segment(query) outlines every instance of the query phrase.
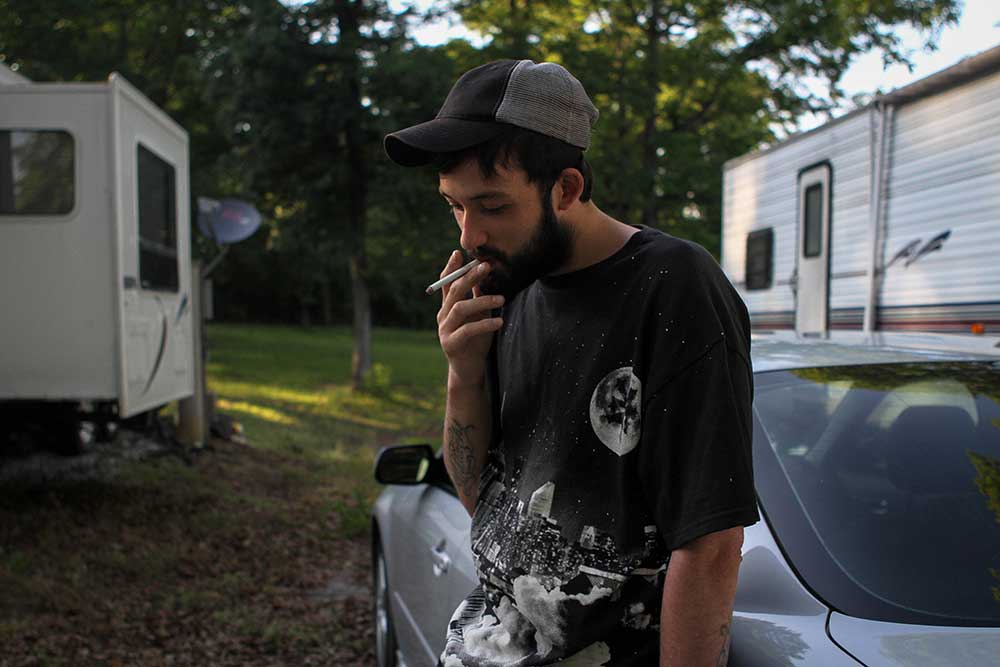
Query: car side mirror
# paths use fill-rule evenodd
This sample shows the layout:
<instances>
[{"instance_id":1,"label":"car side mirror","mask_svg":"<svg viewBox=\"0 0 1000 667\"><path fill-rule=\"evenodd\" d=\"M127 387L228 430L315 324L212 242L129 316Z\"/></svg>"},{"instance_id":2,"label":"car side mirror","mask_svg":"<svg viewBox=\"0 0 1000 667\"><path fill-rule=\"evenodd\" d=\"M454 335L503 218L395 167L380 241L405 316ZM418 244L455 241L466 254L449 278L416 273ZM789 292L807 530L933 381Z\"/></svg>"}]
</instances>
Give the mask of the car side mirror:
<instances>
[{"instance_id":1,"label":"car side mirror","mask_svg":"<svg viewBox=\"0 0 1000 667\"><path fill-rule=\"evenodd\" d=\"M432 448L426 444L416 445L396 445L385 447L380 450L376 459L374 471L375 478L379 483L386 484L415 485L431 481L428 475L436 461Z\"/></svg>"}]
</instances>

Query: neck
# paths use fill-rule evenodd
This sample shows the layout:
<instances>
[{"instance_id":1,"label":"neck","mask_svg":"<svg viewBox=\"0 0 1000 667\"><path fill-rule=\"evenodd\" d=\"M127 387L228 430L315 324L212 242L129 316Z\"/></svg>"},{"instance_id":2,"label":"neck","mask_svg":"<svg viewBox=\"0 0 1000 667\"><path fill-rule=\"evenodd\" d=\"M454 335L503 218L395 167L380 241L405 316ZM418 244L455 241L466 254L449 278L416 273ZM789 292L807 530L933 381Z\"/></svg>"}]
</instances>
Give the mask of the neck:
<instances>
[{"instance_id":1,"label":"neck","mask_svg":"<svg viewBox=\"0 0 1000 667\"><path fill-rule=\"evenodd\" d=\"M604 260L622 248L628 240L638 229L619 221L604 213L592 202L587 202L571 214L564 216L562 222L571 226L574 231L572 251L569 260L553 274L555 275L580 270Z\"/></svg>"}]
</instances>

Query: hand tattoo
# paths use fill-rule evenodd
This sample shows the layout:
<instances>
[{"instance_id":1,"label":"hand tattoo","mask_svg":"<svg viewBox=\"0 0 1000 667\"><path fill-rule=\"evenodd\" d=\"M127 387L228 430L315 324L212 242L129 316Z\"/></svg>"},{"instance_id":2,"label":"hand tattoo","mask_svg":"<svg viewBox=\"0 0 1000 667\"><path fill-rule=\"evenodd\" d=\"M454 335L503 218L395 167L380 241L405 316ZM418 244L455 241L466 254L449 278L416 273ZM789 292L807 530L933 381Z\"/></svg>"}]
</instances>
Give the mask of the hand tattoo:
<instances>
[{"instance_id":1,"label":"hand tattoo","mask_svg":"<svg viewBox=\"0 0 1000 667\"><path fill-rule=\"evenodd\" d=\"M451 473L455 484L468 496L474 495L478 488L475 450L469 440L469 435L475 427L474 425L463 425L458 420L452 419L448 427L448 445L452 467Z\"/></svg>"},{"instance_id":2,"label":"hand tattoo","mask_svg":"<svg viewBox=\"0 0 1000 667\"><path fill-rule=\"evenodd\" d=\"M725 667L728 663L730 644L730 628L728 622L720 627L720 634L723 639L723 646L717 661L717 667Z\"/></svg>"}]
</instances>

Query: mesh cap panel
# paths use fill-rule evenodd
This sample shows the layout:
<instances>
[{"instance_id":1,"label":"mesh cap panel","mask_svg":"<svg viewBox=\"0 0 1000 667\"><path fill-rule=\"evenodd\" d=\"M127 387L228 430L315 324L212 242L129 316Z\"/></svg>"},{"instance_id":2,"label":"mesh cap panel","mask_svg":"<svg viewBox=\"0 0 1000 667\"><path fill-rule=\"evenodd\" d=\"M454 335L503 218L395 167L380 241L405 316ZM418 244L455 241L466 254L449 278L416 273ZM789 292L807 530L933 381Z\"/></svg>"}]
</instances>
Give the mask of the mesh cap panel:
<instances>
[{"instance_id":1,"label":"mesh cap panel","mask_svg":"<svg viewBox=\"0 0 1000 667\"><path fill-rule=\"evenodd\" d=\"M599 115L580 82L561 66L551 63L536 64L529 60L523 60L514 67L505 92L496 112L496 120L539 132L583 149L589 148L590 130Z\"/></svg>"}]
</instances>

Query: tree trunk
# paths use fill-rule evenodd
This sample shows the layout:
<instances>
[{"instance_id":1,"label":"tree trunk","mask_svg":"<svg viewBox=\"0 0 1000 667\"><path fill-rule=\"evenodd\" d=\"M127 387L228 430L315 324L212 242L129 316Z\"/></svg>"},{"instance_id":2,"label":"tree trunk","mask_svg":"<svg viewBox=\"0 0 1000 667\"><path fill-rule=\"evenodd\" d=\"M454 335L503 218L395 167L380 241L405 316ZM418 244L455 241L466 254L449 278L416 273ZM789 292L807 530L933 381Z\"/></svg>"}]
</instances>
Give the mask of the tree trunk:
<instances>
[{"instance_id":1,"label":"tree trunk","mask_svg":"<svg viewBox=\"0 0 1000 667\"><path fill-rule=\"evenodd\" d=\"M354 348L352 358L352 385L354 389L360 388L366 376L370 371L372 366L371 339L371 319L370 296L365 275L364 266L365 258L363 253L352 256L350 261L353 310L353 328Z\"/></svg>"},{"instance_id":2,"label":"tree trunk","mask_svg":"<svg viewBox=\"0 0 1000 667\"><path fill-rule=\"evenodd\" d=\"M349 186L350 198L349 209L350 241L352 248L350 266L352 293L354 348L352 358L352 385L355 390L359 389L372 366L371 337L371 310L370 295L367 283L365 244L367 205L368 166L364 152L362 125L363 108L361 104L361 68L359 52L361 47L358 13L364 10L363 3L340 0L335 4L340 36L340 42L345 50L345 65L351 109L344 122L349 167Z\"/></svg>"},{"instance_id":3,"label":"tree trunk","mask_svg":"<svg viewBox=\"0 0 1000 667\"><path fill-rule=\"evenodd\" d=\"M656 133L657 103L660 75L659 70L660 0L651 0L647 29L647 72L646 81L649 98L649 106L646 110L646 116L641 137L641 147L643 172L647 186L642 211L642 224L655 228L657 217L657 202L656 187L658 180L656 147Z\"/></svg>"},{"instance_id":4,"label":"tree trunk","mask_svg":"<svg viewBox=\"0 0 1000 667\"><path fill-rule=\"evenodd\" d=\"M509 0L509 20L513 37L511 45L512 53L517 58L525 57L526 37L524 33L524 26L520 18L519 6L516 0Z\"/></svg>"}]
</instances>

